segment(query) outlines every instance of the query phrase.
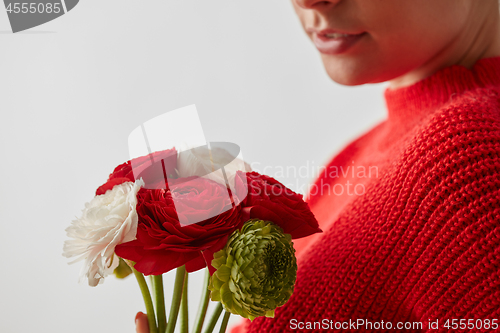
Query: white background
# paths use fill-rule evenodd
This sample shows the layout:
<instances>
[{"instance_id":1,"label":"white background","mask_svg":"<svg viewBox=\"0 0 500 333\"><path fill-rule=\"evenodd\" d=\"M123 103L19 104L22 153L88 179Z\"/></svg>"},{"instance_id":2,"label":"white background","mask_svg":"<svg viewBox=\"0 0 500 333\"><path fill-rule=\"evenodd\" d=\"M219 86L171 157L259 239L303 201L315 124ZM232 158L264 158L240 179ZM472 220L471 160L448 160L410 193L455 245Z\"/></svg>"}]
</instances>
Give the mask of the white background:
<instances>
[{"instance_id":1,"label":"white background","mask_svg":"<svg viewBox=\"0 0 500 333\"><path fill-rule=\"evenodd\" d=\"M208 140L234 142L241 146L245 159L259 171L288 167L303 168L303 175L278 175L278 179L301 193L314 175L311 169L320 166L350 141L386 117L383 95L384 84L358 87L343 87L332 82L324 72L318 53L304 34L289 2L276 1L82 0L72 11L56 20L22 33L12 34L5 9L0 6L0 127L1 179L0 196L0 333L33 332L134 332L134 315L145 308L136 281L131 277L121 282L110 276L104 284L94 288L77 283L80 264L68 266L61 254L67 228L116 165L128 160L127 138L129 133L139 124L165 112L195 103ZM191 275L190 299L192 314L196 313L202 272ZM166 274L166 293L170 295L173 274ZM233 315L230 323L239 322Z\"/></svg>"}]
</instances>

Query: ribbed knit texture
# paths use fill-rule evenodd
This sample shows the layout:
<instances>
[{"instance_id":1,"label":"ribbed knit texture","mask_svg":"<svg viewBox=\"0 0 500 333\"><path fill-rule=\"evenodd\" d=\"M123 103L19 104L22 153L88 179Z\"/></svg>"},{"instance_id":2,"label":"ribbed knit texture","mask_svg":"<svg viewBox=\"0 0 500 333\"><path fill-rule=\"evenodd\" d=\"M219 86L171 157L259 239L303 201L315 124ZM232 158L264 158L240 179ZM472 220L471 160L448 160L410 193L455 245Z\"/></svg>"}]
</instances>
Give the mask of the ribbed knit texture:
<instances>
[{"instance_id":1,"label":"ribbed knit texture","mask_svg":"<svg viewBox=\"0 0 500 333\"><path fill-rule=\"evenodd\" d=\"M292 329L291 318L298 322L343 321L362 319L374 322L423 322L422 332L428 332L428 321L439 319L440 329L431 332L449 331L442 326L447 319L500 319L500 57L479 60L471 70L461 66L448 67L411 86L385 92L389 118L350 144L330 162L325 173L316 180L316 193L311 193L309 202L324 232L295 243L299 254L297 282L294 293L288 303L277 310L275 318L258 318L251 323L247 320L231 332L274 332L323 331ZM351 195L347 194L347 180L352 184ZM368 176L368 167L372 167L372 174ZM365 175L357 174L364 167ZM353 193L356 184L359 195Z\"/></svg>"}]
</instances>

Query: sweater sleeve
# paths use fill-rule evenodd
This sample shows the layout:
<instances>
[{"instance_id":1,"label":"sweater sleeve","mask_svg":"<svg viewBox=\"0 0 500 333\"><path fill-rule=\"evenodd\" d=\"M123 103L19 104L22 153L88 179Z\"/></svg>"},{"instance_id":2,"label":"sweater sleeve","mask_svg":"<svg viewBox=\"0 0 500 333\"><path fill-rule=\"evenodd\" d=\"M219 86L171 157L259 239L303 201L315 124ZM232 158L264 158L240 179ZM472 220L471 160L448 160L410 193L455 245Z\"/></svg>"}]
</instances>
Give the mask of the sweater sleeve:
<instances>
[{"instance_id":1,"label":"sweater sleeve","mask_svg":"<svg viewBox=\"0 0 500 333\"><path fill-rule=\"evenodd\" d=\"M385 305L384 312L398 318L407 320L416 319L423 323L423 332L437 327L428 328L429 320L438 326L441 331L450 331L453 319L473 319L477 325L500 320L500 127L500 111L497 92L484 90L482 100L476 96L466 96L460 101L444 109L435 116L401 161L403 170L408 170L402 179L402 186L396 194L401 198L391 210L401 214L388 214L385 222L392 227L393 237L386 242L394 244L394 252L386 258L397 265L389 270L393 272L381 294L391 297L392 301ZM375 301L384 299L378 295ZM468 328L474 331L478 326Z\"/></svg>"},{"instance_id":2,"label":"sweater sleeve","mask_svg":"<svg viewBox=\"0 0 500 333\"><path fill-rule=\"evenodd\" d=\"M500 314L500 104L497 92L485 91L472 96L466 96L432 115L402 148L378 179L367 187L367 192L345 207L337 220L303 254L294 293L286 305L277 309L275 318L257 318L251 324L247 322L231 332L291 332L291 319L296 323L321 322L326 318L330 323L362 320L373 323L390 322L392 326L408 324L422 325L413 331L450 332L453 319L473 319L474 325L499 322ZM364 325L357 330L378 331ZM465 331L479 331L478 326L470 327ZM437 322L438 327L428 327Z\"/></svg>"},{"instance_id":3,"label":"sweater sleeve","mask_svg":"<svg viewBox=\"0 0 500 333\"><path fill-rule=\"evenodd\" d=\"M374 183L365 196L354 202L308 253L304 271L321 270L321 275L301 274L304 283L304 298L297 303L309 302L305 295L319 293L315 304L326 304L321 314L318 318L359 319L397 323L422 322L422 331L429 331L429 322L437 322L441 331L449 331L442 325L451 324L451 319L474 319L474 321L500 321L500 111L497 92L485 91L478 96L467 96L435 113L410 142L378 182ZM321 291L320 283L327 286Z\"/></svg>"}]
</instances>

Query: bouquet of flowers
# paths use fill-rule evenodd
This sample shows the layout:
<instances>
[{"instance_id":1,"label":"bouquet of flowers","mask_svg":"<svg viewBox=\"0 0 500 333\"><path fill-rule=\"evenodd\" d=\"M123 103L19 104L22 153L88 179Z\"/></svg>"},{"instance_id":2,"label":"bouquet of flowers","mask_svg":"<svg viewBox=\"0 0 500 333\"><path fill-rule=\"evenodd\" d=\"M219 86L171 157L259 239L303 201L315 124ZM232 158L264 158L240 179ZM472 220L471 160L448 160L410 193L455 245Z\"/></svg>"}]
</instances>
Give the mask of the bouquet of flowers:
<instances>
[{"instance_id":1,"label":"bouquet of flowers","mask_svg":"<svg viewBox=\"0 0 500 333\"><path fill-rule=\"evenodd\" d=\"M321 231L314 216L300 195L293 192L271 177L252 172L247 164L235 157L224 148L229 146L211 145L180 152L173 148L133 159L116 167L104 184L97 188L95 197L86 205L81 217L74 220L66 230L69 238L64 245L64 257L77 257L73 262L83 260L81 279L87 279L90 286L96 286L112 273L121 279L133 273L138 281L145 303L150 331L156 333L173 332L178 321L182 332L188 332L187 286L188 274L203 268L207 270L197 316L191 332L201 332L205 322L205 332L211 332L225 309L220 332L225 330L231 312L251 320L260 316L273 317L275 309L285 304L293 293L297 268L292 239L304 237ZM172 300L167 321L162 274L175 269L176 273ZM209 298L217 303L213 316L209 321L205 321ZM144 276L151 276L149 287Z\"/></svg>"}]
</instances>

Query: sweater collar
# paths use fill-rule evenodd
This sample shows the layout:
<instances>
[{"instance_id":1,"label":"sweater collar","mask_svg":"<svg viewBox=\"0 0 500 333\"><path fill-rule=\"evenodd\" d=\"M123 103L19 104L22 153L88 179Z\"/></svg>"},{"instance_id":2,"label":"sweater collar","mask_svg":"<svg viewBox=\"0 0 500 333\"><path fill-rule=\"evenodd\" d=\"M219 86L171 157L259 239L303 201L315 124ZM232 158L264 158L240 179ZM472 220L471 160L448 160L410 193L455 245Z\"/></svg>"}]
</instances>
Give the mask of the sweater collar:
<instances>
[{"instance_id":1,"label":"sweater collar","mask_svg":"<svg viewBox=\"0 0 500 333\"><path fill-rule=\"evenodd\" d=\"M431 112L452 99L454 95L463 93L472 89L493 86L500 86L500 57L494 57L490 58L484 58L477 61L471 70L461 65L455 65L439 70L431 76L424 79L410 86L394 89L387 88L384 93L386 103L388 111L388 120L391 122L395 121L398 123L420 118L425 113Z\"/></svg>"}]
</instances>

